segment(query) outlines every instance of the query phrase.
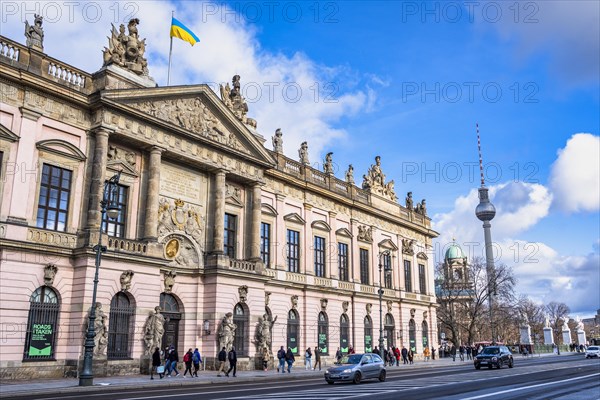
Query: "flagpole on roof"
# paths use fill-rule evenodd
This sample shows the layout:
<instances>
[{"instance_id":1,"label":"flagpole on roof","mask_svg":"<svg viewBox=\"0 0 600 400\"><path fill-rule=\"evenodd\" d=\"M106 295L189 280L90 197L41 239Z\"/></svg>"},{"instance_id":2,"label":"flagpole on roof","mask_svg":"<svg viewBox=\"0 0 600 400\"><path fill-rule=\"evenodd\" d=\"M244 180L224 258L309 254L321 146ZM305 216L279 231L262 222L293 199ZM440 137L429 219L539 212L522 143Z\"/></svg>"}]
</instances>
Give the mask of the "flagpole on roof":
<instances>
[{"instance_id":1,"label":"flagpole on roof","mask_svg":"<svg viewBox=\"0 0 600 400\"><path fill-rule=\"evenodd\" d=\"M170 84L170 78L171 64L172 48L173 38L171 34L170 36L170 43L169 58L168 67L167 86L171 85ZM174 11L172 11L172 19L174 16Z\"/></svg>"}]
</instances>

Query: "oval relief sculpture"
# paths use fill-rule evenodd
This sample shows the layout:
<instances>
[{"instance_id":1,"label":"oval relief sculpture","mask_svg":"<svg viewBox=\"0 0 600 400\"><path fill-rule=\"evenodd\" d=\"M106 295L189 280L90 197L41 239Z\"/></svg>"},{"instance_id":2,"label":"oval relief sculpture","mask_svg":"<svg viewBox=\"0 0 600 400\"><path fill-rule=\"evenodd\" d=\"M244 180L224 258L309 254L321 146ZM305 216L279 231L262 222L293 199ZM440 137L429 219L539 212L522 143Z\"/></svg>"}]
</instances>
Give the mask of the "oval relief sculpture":
<instances>
[{"instance_id":1,"label":"oval relief sculpture","mask_svg":"<svg viewBox=\"0 0 600 400\"><path fill-rule=\"evenodd\" d=\"M179 252L180 246L179 240L175 238L171 238L167 243L165 247L165 257L168 259L173 259L177 256Z\"/></svg>"}]
</instances>

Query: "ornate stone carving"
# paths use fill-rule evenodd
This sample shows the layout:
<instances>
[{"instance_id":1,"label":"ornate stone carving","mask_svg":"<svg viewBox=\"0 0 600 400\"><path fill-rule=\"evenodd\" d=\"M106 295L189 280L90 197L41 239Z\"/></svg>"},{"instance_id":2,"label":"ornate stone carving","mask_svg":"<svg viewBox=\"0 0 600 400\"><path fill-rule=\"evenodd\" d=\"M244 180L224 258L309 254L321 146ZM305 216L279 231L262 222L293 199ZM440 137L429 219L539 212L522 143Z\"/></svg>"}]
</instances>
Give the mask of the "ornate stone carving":
<instances>
[{"instance_id":1,"label":"ornate stone carving","mask_svg":"<svg viewBox=\"0 0 600 400\"><path fill-rule=\"evenodd\" d=\"M224 103L234 114L241 122L255 129L257 128L257 124L256 120L247 117L248 107L246 102L241 93L240 75L235 75L232 79L232 84L233 88L230 88L229 84L224 85L220 85L220 90L221 98Z\"/></svg>"},{"instance_id":2,"label":"ornate stone carving","mask_svg":"<svg viewBox=\"0 0 600 400\"><path fill-rule=\"evenodd\" d=\"M409 239L402 239L402 250L403 254L410 255L410 256L414 255L414 246L415 240Z\"/></svg>"},{"instance_id":3,"label":"ornate stone carving","mask_svg":"<svg viewBox=\"0 0 600 400\"><path fill-rule=\"evenodd\" d=\"M198 250L197 245L187 236L175 233L167 236L162 241L167 241L167 245L165 248L165 254L168 250L167 248L170 243L175 242L180 243L176 254L171 260L173 265L190 268L199 268L203 266L203 258L200 257L201 250Z\"/></svg>"},{"instance_id":4,"label":"ornate stone carving","mask_svg":"<svg viewBox=\"0 0 600 400\"><path fill-rule=\"evenodd\" d=\"M236 202L241 205L242 203L241 193L241 189L238 187L234 185L227 183L226 186L225 193L225 197L227 198L231 198Z\"/></svg>"},{"instance_id":5,"label":"ornate stone carving","mask_svg":"<svg viewBox=\"0 0 600 400\"><path fill-rule=\"evenodd\" d=\"M272 137L273 151L279 154L283 154L283 144L282 133L280 128L277 128L275 132L275 136Z\"/></svg>"},{"instance_id":6,"label":"ornate stone carving","mask_svg":"<svg viewBox=\"0 0 600 400\"><path fill-rule=\"evenodd\" d=\"M357 239L363 241L367 242L372 243L373 240L372 235L372 227L371 227L364 225L359 225L358 228L358 235Z\"/></svg>"},{"instance_id":7,"label":"ornate stone carving","mask_svg":"<svg viewBox=\"0 0 600 400\"><path fill-rule=\"evenodd\" d=\"M423 314L423 319L426 320L428 316L428 311L424 311Z\"/></svg>"},{"instance_id":8,"label":"ornate stone carving","mask_svg":"<svg viewBox=\"0 0 600 400\"><path fill-rule=\"evenodd\" d=\"M372 311L372 303L367 303L366 306L365 305L367 315L370 315Z\"/></svg>"},{"instance_id":9,"label":"ornate stone carving","mask_svg":"<svg viewBox=\"0 0 600 400\"><path fill-rule=\"evenodd\" d=\"M342 308L344 313L347 313L348 311L349 306L349 302L347 301L343 301L342 304Z\"/></svg>"},{"instance_id":10,"label":"ornate stone carving","mask_svg":"<svg viewBox=\"0 0 600 400\"><path fill-rule=\"evenodd\" d=\"M320 302L322 310L325 311L327 308L328 303L328 299L324 298L323 298L319 300L321 301Z\"/></svg>"},{"instance_id":11,"label":"ornate stone carving","mask_svg":"<svg viewBox=\"0 0 600 400\"><path fill-rule=\"evenodd\" d=\"M385 182L386 177L381 168L381 160L380 156L376 156L375 160L375 164L372 164L366 175L363 175L363 179L362 188L371 192L378 194L391 200L396 202L397 198L395 193L393 180L388 183Z\"/></svg>"},{"instance_id":12,"label":"ornate stone carving","mask_svg":"<svg viewBox=\"0 0 600 400\"><path fill-rule=\"evenodd\" d=\"M292 308L295 309L297 308L298 304L298 295L292 295L291 298Z\"/></svg>"},{"instance_id":13,"label":"ornate stone carving","mask_svg":"<svg viewBox=\"0 0 600 400\"><path fill-rule=\"evenodd\" d=\"M354 175L354 169L352 164L351 163L348 167L348 169L345 174L345 178L346 182L353 185L355 184Z\"/></svg>"},{"instance_id":14,"label":"ornate stone carving","mask_svg":"<svg viewBox=\"0 0 600 400\"><path fill-rule=\"evenodd\" d=\"M259 324L257 330L256 337L256 341L258 345L258 350L261 351L264 349L271 350L272 348L271 338L272 334L272 328L277 319L277 316L272 320L269 314L265 313L262 317L259 317Z\"/></svg>"},{"instance_id":15,"label":"ornate stone carving","mask_svg":"<svg viewBox=\"0 0 600 400\"><path fill-rule=\"evenodd\" d=\"M166 198L159 199L158 224L158 232L159 238L173 232L184 232L188 235L200 246L203 244L204 219L200 213L200 209L196 207L186 203L181 200L176 200L172 202Z\"/></svg>"},{"instance_id":16,"label":"ornate stone carving","mask_svg":"<svg viewBox=\"0 0 600 400\"><path fill-rule=\"evenodd\" d=\"M426 200L424 199L422 199L421 203L417 203L417 205L415 209L415 212L422 215L427 215L426 206Z\"/></svg>"},{"instance_id":17,"label":"ornate stone carving","mask_svg":"<svg viewBox=\"0 0 600 400\"><path fill-rule=\"evenodd\" d=\"M136 160L136 156L134 152L122 149L115 146L110 145L107 153L107 157L108 163L120 161L121 162L128 166L131 170L135 170Z\"/></svg>"},{"instance_id":18,"label":"ornate stone carving","mask_svg":"<svg viewBox=\"0 0 600 400\"><path fill-rule=\"evenodd\" d=\"M55 277L58 270L58 268L53 264L47 264L44 268L44 284L47 286L52 286L54 282Z\"/></svg>"},{"instance_id":19,"label":"ornate stone carving","mask_svg":"<svg viewBox=\"0 0 600 400\"><path fill-rule=\"evenodd\" d=\"M412 308L410 310L410 314L411 318L414 318L415 317L416 309Z\"/></svg>"},{"instance_id":20,"label":"ornate stone carving","mask_svg":"<svg viewBox=\"0 0 600 400\"><path fill-rule=\"evenodd\" d=\"M332 158L332 156L333 152L329 152L328 154L327 152L324 162L324 172L329 175L333 175L334 173Z\"/></svg>"},{"instance_id":21,"label":"ornate stone carving","mask_svg":"<svg viewBox=\"0 0 600 400\"><path fill-rule=\"evenodd\" d=\"M146 44L145 41L147 39L140 40L138 36L138 29L139 19L135 18L129 21L128 26L128 36L125 32L125 26L121 24L118 32L112 23L111 37L109 37L109 46L104 48L103 53L104 66L115 64L139 75L148 76L147 60L144 56Z\"/></svg>"},{"instance_id":22,"label":"ornate stone carving","mask_svg":"<svg viewBox=\"0 0 600 400\"><path fill-rule=\"evenodd\" d=\"M581 320L579 316L576 316L576 329L577 333L582 332L584 332L584 328L585 328L583 321Z\"/></svg>"},{"instance_id":23,"label":"ornate stone carving","mask_svg":"<svg viewBox=\"0 0 600 400\"><path fill-rule=\"evenodd\" d=\"M95 315L94 328L95 332L94 343L94 355L101 357L105 355L106 348L108 343L107 321L107 317L102 309L102 305L100 302L96 302L95 311ZM88 324L89 322L89 314L91 311L91 307L88 315ZM86 332L88 328L86 323Z\"/></svg>"},{"instance_id":24,"label":"ornate stone carving","mask_svg":"<svg viewBox=\"0 0 600 400\"><path fill-rule=\"evenodd\" d=\"M304 165L309 165L310 163L308 155L308 145L306 141L305 141L301 143L301 146L299 150L298 149L300 163Z\"/></svg>"},{"instance_id":25,"label":"ornate stone carving","mask_svg":"<svg viewBox=\"0 0 600 400\"><path fill-rule=\"evenodd\" d=\"M413 209L413 205L412 192L407 192L407 196L405 200L405 206L408 210L412 211Z\"/></svg>"},{"instance_id":26,"label":"ornate stone carving","mask_svg":"<svg viewBox=\"0 0 600 400\"><path fill-rule=\"evenodd\" d=\"M267 291L265 293L265 306L268 306L270 302L270 297L272 293Z\"/></svg>"},{"instance_id":27,"label":"ornate stone carving","mask_svg":"<svg viewBox=\"0 0 600 400\"><path fill-rule=\"evenodd\" d=\"M246 303L247 299L248 291L248 286L244 285L238 288L239 300L242 303Z\"/></svg>"},{"instance_id":28,"label":"ornate stone carving","mask_svg":"<svg viewBox=\"0 0 600 400\"><path fill-rule=\"evenodd\" d=\"M174 271L167 271L165 272L164 273L164 292L167 293L171 293L175 282L175 278L178 274Z\"/></svg>"},{"instance_id":29,"label":"ornate stone carving","mask_svg":"<svg viewBox=\"0 0 600 400\"><path fill-rule=\"evenodd\" d=\"M25 24L25 31L26 43L27 47L37 49L35 50L43 51L43 47L44 31L42 27L43 21L43 16L34 13L34 24L35 25L31 26L26 19Z\"/></svg>"},{"instance_id":30,"label":"ornate stone carving","mask_svg":"<svg viewBox=\"0 0 600 400\"><path fill-rule=\"evenodd\" d=\"M145 323L144 328L144 340L145 346L144 355L151 356L155 348L160 348L162 343L162 338L164 334L164 327L165 319L163 315L161 314L161 310L159 306L156 306L149 316Z\"/></svg>"},{"instance_id":31,"label":"ornate stone carving","mask_svg":"<svg viewBox=\"0 0 600 400\"><path fill-rule=\"evenodd\" d=\"M121 291L127 291L129 290L131 286L131 282L134 275L134 272L131 270L125 270L120 276Z\"/></svg>"},{"instance_id":32,"label":"ornate stone carving","mask_svg":"<svg viewBox=\"0 0 600 400\"><path fill-rule=\"evenodd\" d=\"M219 349L224 347L228 352L233 345L235 331L237 328L236 324L233 323L232 313L228 312L223 318L219 327L218 333L219 345Z\"/></svg>"},{"instance_id":33,"label":"ornate stone carving","mask_svg":"<svg viewBox=\"0 0 600 400\"><path fill-rule=\"evenodd\" d=\"M164 255L166 259L172 260L176 258L179 253L181 245L180 244L179 240L176 238L170 238L172 239L168 240L164 248Z\"/></svg>"},{"instance_id":34,"label":"ornate stone carving","mask_svg":"<svg viewBox=\"0 0 600 400\"><path fill-rule=\"evenodd\" d=\"M563 322L562 329L562 331L570 331L570 329L568 325L568 319L569 318L566 317L562 318Z\"/></svg>"},{"instance_id":35,"label":"ornate stone carving","mask_svg":"<svg viewBox=\"0 0 600 400\"><path fill-rule=\"evenodd\" d=\"M388 313L391 313L392 312L393 302L394 301L388 300L386 302Z\"/></svg>"}]
</instances>

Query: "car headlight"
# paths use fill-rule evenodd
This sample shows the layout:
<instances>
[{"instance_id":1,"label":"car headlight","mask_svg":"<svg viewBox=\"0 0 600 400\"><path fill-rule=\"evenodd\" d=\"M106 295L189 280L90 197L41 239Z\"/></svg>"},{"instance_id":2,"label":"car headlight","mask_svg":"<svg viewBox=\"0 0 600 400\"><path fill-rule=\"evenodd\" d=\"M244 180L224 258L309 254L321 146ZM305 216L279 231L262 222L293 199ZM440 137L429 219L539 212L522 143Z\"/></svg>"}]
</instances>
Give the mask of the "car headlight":
<instances>
[{"instance_id":1,"label":"car headlight","mask_svg":"<svg viewBox=\"0 0 600 400\"><path fill-rule=\"evenodd\" d=\"M351 373L352 371L352 369L346 369L341 372L343 373Z\"/></svg>"}]
</instances>

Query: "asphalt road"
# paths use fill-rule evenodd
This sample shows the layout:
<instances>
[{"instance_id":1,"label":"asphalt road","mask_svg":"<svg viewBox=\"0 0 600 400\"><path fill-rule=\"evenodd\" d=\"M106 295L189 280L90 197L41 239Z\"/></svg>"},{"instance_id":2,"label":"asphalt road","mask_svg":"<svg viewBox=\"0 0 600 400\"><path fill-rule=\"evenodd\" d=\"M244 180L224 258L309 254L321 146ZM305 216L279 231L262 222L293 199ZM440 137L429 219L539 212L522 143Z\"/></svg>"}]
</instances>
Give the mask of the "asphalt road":
<instances>
[{"instance_id":1,"label":"asphalt road","mask_svg":"<svg viewBox=\"0 0 600 400\"><path fill-rule=\"evenodd\" d=\"M446 400L505 399L522 399L593 400L600 399L600 359L587 360L582 357L553 357L522 359L517 356L514 368L475 370L470 362L459 365L423 369L403 370L392 367L388 369L388 379L383 383L376 381L364 382L359 385L347 384L327 385L323 378L311 378L290 380L283 374L268 381L254 382L236 382L234 378L227 379L223 384L201 385L188 385L181 387L142 389L127 389L101 388L83 393L69 393L28 396L19 399L53 400L57 399L72 400L78 399L95 400L148 400L155 399L200 400L219 399L228 400L317 399L322 400L372 398L379 400L442 399Z\"/></svg>"}]
</instances>

